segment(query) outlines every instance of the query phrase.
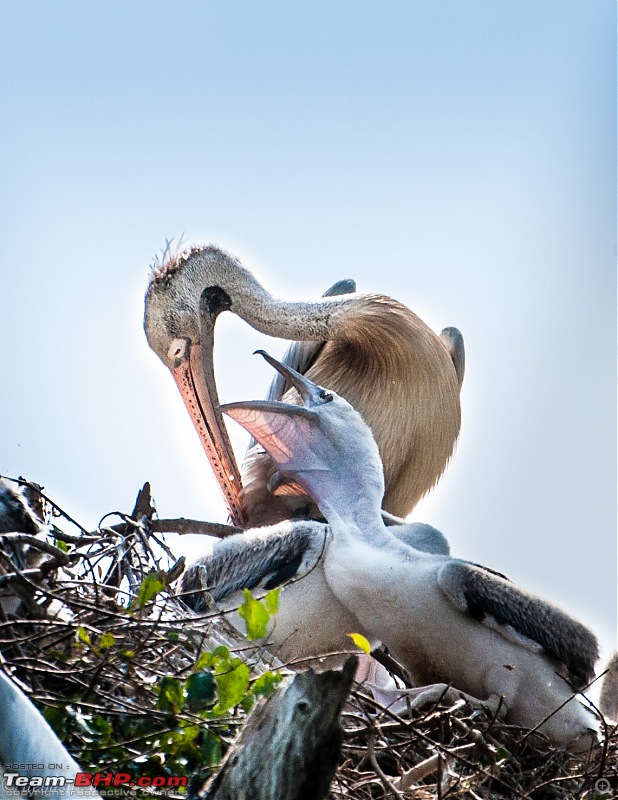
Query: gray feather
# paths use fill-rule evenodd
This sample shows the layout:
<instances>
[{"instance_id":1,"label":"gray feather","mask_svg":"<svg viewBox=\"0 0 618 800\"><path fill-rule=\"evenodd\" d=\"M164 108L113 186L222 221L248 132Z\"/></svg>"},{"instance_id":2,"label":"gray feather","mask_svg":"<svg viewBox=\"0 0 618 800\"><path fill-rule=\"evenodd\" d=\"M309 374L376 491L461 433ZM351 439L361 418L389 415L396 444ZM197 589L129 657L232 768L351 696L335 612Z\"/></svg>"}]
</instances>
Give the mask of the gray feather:
<instances>
[{"instance_id":1,"label":"gray feather","mask_svg":"<svg viewBox=\"0 0 618 800\"><path fill-rule=\"evenodd\" d=\"M46 533L46 528L29 506L23 490L16 484L0 477L0 533L24 533L36 536ZM29 546L21 543L14 543L4 542L3 549L19 569L24 569L30 566L34 566L34 562L39 559L40 553Z\"/></svg>"},{"instance_id":2,"label":"gray feather","mask_svg":"<svg viewBox=\"0 0 618 800\"><path fill-rule=\"evenodd\" d=\"M462 385L465 372L465 350L463 337L459 329L452 327L448 327L441 331L440 337L446 346L451 356L455 368L460 388Z\"/></svg>"},{"instance_id":3,"label":"gray feather","mask_svg":"<svg viewBox=\"0 0 618 800\"><path fill-rule=\"evenodd\" d=\"M416 522L391 526L389 532L396 536L400 541L414 549L433 554L446 555L450 555L450 547L447 539L438 529L426 523Z\"/></svg>"},{"instance_id":4,"label":"gray feather","mask_svg":"<svg viewBox=\"0 0 618 800\"><path fill-rule=\"evenodd\" d=\"M4 533L13 532L27 533L33 535L39 534L45 528L39 520L29 506L21 489L15 484L4 479L0 479L0 532Z\"/></svg>"},{"instance_id":5,"label":"gray feather","mask_svg":"<svg viewBox=\"0 0 618 800\"><path fill-rule=\"evenodd\" d=\"M481 567L461 561L453 560L441 567L438 573L439 586L456 608L480 620L489 615L502 625L510 625L520 634L541 645L547 654L559 660L567 669L576 688L583 688L594 678L594 666L598 656L598 643L593 633L556 606L516 586L506 579Z\"/></svg>"},{"instance_id":6,"label":"gray feather","mask_svg":"<svg viewBox=\"0 0 618 800\"><path fill-rule=\"evenodd\" d=\"M293 578L302 576L317 563L324 549L328 529L326 525L316 522L286 521L270 527L255 529L246 533L233 535L217 543L211 554L200 559L188 567L181 581L181 591L188 606L199 612L207 610L208 606L201 593L205 589L216 602L239 590L261 588L269 590Z\"/></svg>"}]
</instances>

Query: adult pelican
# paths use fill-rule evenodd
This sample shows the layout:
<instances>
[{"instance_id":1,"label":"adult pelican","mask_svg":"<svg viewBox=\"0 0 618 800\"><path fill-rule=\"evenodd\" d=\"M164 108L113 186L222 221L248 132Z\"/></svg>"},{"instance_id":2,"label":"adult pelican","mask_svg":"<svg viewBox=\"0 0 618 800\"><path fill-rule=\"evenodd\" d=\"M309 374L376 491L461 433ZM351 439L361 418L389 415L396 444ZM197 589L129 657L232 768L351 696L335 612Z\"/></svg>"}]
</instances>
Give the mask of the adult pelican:
<instances>
[{"instance_id":1,"label":"adult pelican","mask_svg":"<svg viewBox=\"0 0 618 800\"><path fill-rule=\"evenodd\" d=\"M216 247L195 247L167 260L152 272L146 295L144 329L150 346L172 373L225 496L233 523L245 526L267 525L293 516L295 510L307 504L307 497L298 497L296 487L279 485L272 460L262 452L249 458L242 481L219 408L212 359L215 320L221 311L230 310L262 333L312 344L304 349L298 363L311 379L330 386L354 405L370 427L380 448L386 479L383 509L399 517L405 517L419 500L436 483L452 453L460 427L459 392L464 370L463 340L454 327L437 336L419 317L399 302L381 295L356 293L323 298L315 302L286 302L274 298L235 257ZM299 402L294 389L285 395L288 402Z\"/></svg>"},{"instance_id":2,"label":"adult pelican","mask_svg":"<svg viewBox=\"0 0 618 800\"><path fill-rule=\"evenodd\" d=\"M587 628L550 603L514 585L496 572L446 555L424 553L400 542L384 524L381 513L384 479L378 448L369 428L348 402L267 356L268 360L294 384L302 399L302 406L266 401L231 403L222 410L238 422L267 450L281 474L298 483L314 498L328 523L323 556L323 573L326 584L342 606L354 614L370 637L381 640L412 675L417 684L436 683L449 685L481 700L502 698L508 722L528 728L538 727L558 746L586 747L592 740L590 731L595 725L594 715L574 697L592 679L598 652L597 640Z\"/></svg>"}]
</instances>

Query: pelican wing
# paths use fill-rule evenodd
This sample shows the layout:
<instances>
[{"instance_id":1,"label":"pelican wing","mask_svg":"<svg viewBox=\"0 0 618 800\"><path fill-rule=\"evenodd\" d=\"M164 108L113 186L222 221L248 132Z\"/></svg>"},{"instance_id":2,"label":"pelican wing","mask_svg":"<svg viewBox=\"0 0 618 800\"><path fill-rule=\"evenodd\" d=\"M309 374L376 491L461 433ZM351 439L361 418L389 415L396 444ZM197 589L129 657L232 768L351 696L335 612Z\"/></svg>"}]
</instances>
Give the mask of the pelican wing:
<instances>
[{"instance_id":1,"label":"pelican wing","mask_svg":"<svg viewBox=\"0 0 618 800\"><path fill-rule=\"evenodd\" d=\"M575 688L584 688L594 676L594 666L598 656L598 642L592 632L554 605L522 589L496 573L463 561L453 560L441 567L438 573L438 585L455 607L488 624L492 623L492 618L498 625L492 624L493 628L504 626L503 634L509 638L509 628L542 647L547 654L559 660L567 668Z\"/></svg>"},{"instance_id":2,"label":"pelican wing","mask_svg":"<svg viewBox=\"0 0 618 800\"><path fill-rule=\"evenodd\" d=\"M197 612L208 610L208 605L201 593L206 590L215 603L244 588L271 590L294 578L301 577L315 566L323 553L328 529L324 523L299 521L293 522L287 521L274 526L262 528L228 537L217 544L210 555L201 558L187 569L181 582L181 592L186 603Z\"/></svg>"}]
</instances>

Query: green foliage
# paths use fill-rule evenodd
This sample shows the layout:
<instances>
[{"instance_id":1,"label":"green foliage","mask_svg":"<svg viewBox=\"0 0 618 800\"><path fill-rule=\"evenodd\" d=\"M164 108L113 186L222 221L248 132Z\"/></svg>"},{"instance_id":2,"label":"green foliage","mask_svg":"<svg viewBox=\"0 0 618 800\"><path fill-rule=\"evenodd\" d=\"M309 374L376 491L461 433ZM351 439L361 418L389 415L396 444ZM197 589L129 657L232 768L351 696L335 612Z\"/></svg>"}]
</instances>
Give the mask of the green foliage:
<instances>
[{"instance_id":1,"label":"green foliage","mask_svg":"<svg viewBox=\"0 0 618 800\"><path fill-rule=\"evenodd\" d=\"M78 626L76 632L76 638L78 642L90 646L91 644L91 639L89 634L85 627L81 626Z\"/></svg>"},{"instance_id":2,"label":"green foliage","mask_svg":"<svg viewBox=\"0 0 618 800\"><path fill-rule=\"evenodd\" d=\"M213 703L215 695L215 683L212 672L205 670L199 670L190 675L186 682L187 702L188 706L194 710L200 710Z\"/></svg>"},{"instance_id":3,"label":"green foliage","mask_svg":"<svg viewBox=\"0 0 618 800\"><path fill-rule=\"evenodd\" d=\"M103 650L113 646L116 640L112 633L106 632L100 636L98 644L99 650Z\"/></svg>"},{"instance_id":4,"label":"green foliage","mask_svg":"<svg viewBox=\"0 0 618 800\"><path fill-rule=\"evenodd\" d=\"M267 635L268 623L271 615L266 607L265 603L252 597L251 592L247 589L243 590L245 600L238 610L239 616L245 620L247 637L250 641L262 638Z\"/></svg>"},{"instance_id":5,"label":"green foliage","mask_svg":"<svg viewBox=\"0 0 618 800\"><path fill-rule=\"evenodd\" d=\"M281 674L270 671L258 676L252 675L247 664L225 646L199 653L203 634L165 623L159 626L160 594L168 588L169 576L155 565L148 571L131 602L113 599L107 591L98 595L104 600L100 616L76 615L71 639L59 638L46 653L47 662L62 676L62 695L55 706L42 709L45 717L85 771L110 770L144 776L168 776L189 777L197 770L214 771L256 700L271 695L281 682ZM273 615L279 610L279 588L257 600L247 590L240 612L246 622L249 639L265 638ZM62 540L62 531L55 530L56 544L64 551L75 549ZM72 680L72 671L88 678ZM147 796L135 789L136 800Z\"/></svg>"},{"instance_id":6,"label":"green foliage","mask_svg":"<svg viewBox=\"0 0 618 800\"><path fill-rule=\"evenodd\" d=\"M250 673L246 664L240 659L232 655L227 647L221 645L210 652L202 653L196 664L196 670L209 668L213 674L216 685L217 695L217 702L212 711L212 716L219 716L240 703L248 692L250 681Z\"/></svg>"},{"instance_id":7,"label":"green foliage","mask_svg":"<svg viewBox=\"0 0 618 800\"><path fill-rule=\"evenodd\" d=\"M245 600L238 610L239 616L245 620L246 626L246 636L251 641L263 638L268 634L268 626L271 616L277 613L279 605L280 588L268 592L265 596L263 600L255 599L247 588L243 590Z\"/></svg>"},{"instance_id":8,"label":"green foliage","mask_svg":"<svg viewBox=\"0 0 618 800\"><path fill-rule=\"evenodd\" d=\"M496 751L494 755L495 762L500 765L504 762L511 758L511 753L504 747L499 747Z\"/></svg>"},{"instance_id":9,"label":"green foliage","mask_svg":"<svg viewBox=\"0 0 618 800\"><path fill-rule=\"evenodd\" d=\"M257 698L258 696L269 697L278 687L282 680L282 675L278 672L268 671L263 674L253 682L252 691L253 695Z\"/></svg>"},{"instance_id":10,"label":"green foliage","mask_svg":"<svg viewBox=\"0 0 618 800\"><path fill-rule=\"evenodd\" d=\"M214 770L220 762L227 743L233 738L237 726L259 697L267 697L275 691L282 679L280 673L269 671L257 677L251 676L248 666L224 645L198 655L189 673L162 676L155 684L140 684L140 705L135 711L119 714L92 713L88 705L81 711L82 690L76 688L63 707L45 709L44 714L51 726L69 746L80 744L73 752L84 769L111 769L143 775L161 775L190 776L196 769ZM98 635L80 625L75 632L75 644L83 657L116 661L118 668L132 674L136 653L120 646L119 636L109 632ZM164 636L163 640L174 646L175 637ZM277 597L273 595L269 602L271 608L276 608Z\"/></svg>"},{"instance_id":11,"label":"green foliage","mask_svg":"<svg viewBox=\"0 0 618 800\"><path fill-rule=\"evenodd\" d=\"M270 591L265 595L264 602L267 609L271 615L275 615L279 609L279 604L281 589L280 587Z\"/></svg>"},{"instance_id":12,"label":"green foliage","mask_svg":"<svg viewBox=\"0 0 618 800\"><path fill-rule=\"evenodd\" d=\"M178 679L165 676L160 681L157 703L157 708L166 712L177 713L182 708L185 698L184 688L182 682Z\"/></svg>"},{"instance_id":13,"label":"green foliage","mask_svg":"<svg viewBox=\"0 0 618 800\"><path fill-rule=\"evenodd\" d=\"M211 768L216 766L220 763L222 756L221 740L216 734L207 729L203 731L201 750L203 766Z\"/></svg>"},{"instance_id":14,"label":"green foliage","mask_svg":"<svg viewBox=\"0 0 618 800\"><path fill-rule=\"evenodd\" d=\"M110 632L102 633L94 642L87 629L83 626L78 626L76 630L76 643L78 647L86 646L87 647L97 654L113 646L116 642L115 636Z\"/></svg>"},{"instance_id":15,"label":"green foliage","mask_svg":"<svg viewBox=\"0 0 618 800\"><path fill-rule=\"evenodd\" d=\"M166 586L165 580L156 572L152 570L144 579L140 586L137 599L137 607L141 609L143 608L163 590Z\"/></svg>"}]
</instances>

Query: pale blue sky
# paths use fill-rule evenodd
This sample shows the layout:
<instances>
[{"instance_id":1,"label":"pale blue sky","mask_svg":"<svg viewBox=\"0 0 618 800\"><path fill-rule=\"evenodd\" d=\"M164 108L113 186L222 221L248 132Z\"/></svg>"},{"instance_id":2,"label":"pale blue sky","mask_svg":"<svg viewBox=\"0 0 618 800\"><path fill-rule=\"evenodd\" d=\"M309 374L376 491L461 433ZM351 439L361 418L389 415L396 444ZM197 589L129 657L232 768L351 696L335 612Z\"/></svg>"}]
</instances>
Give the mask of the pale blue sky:
<instances>
[{"instance_id":1,"label":"pale blue sky","mask_svg":"<svg viewBox=\"0 0 618 800\"><path fill-rule=\"evenodd\" d=\"M148 478L162 515L224 519L223 505L171 378L146 346L140 322L149 262L168 236L221 244L241 256L271 290L289 298L308 299L341 277L356 277L360 289L386 292L409 305L437 329L456 324L464 334L469 362L463 394L463 431L456 456L438 489L413 515L439 526L451 540L454 554L490 565L562 605L595 627L608 647L615 636L616 595L615 4L609 0L471 0L290 2L3 2L0 29L0 206L1 260L0 309L6 375L1 399L0 472L35 479L89 527L110 509L130 510L137 489ZM224 401L260 397L272 375L266 365L249 354L265 339L232 318L220 321L217 358ZM239 454L245 438L234 431ZM266 342L275 355L284 346Z\"/></svg>"}]
</instances>

